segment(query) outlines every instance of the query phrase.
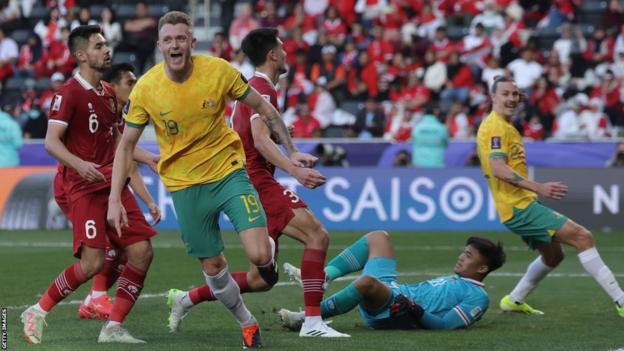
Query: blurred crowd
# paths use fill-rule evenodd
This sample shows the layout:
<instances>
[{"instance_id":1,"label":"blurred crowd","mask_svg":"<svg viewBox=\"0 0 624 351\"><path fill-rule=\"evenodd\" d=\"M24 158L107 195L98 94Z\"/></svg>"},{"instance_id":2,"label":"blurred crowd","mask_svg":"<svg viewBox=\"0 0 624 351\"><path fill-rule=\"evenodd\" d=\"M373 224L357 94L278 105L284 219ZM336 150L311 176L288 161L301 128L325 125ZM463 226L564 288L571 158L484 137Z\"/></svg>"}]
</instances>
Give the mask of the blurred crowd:
<instances>
[{"instance_id":1,"label":"blurred crowd","mask_svg":"<svg viewBox=\"0 0 624 351\"><path fill-rule=\"evenodd\" d=\"M452 138L474 138L479 124L489 111L488 87L496 75L513 76L526 97L521 112L513 122L524 137L536 140L551 138L578 140L595 140L621 136L624 127L624 10L620 1L572 0L277 0L235 1L217 0L221 29L206 46L210 54L227 59L249 78L253 73L253 68L240 49L242 38L252 29L264 26L278 27L283 39L290 71L280 81L280 105L288 125L294 126L294 137L382 138L396 142L410 142L428 107ZM3 84L1 104L5 111L15 116L26 138L42 138L45 133L45 113L56 88L73 73L74 65L66 45L70 29L82 24L100 24L118 62L131 58L139 75L154 63L158 9L155 4L132 1L124 5L124 12L114 1L58 0L0 0L0 80Z\"/></svg>"},{"instance_id":2,"label":"blurred crowd","mask_svg":"<svg viewBox=\"0 0 624 351\"><path fill-rule=\"evenodd\" d=\"M496 75L513 76L526 96L523 110L513 122L525 137L536 140L552 137L562 139L589 140L615 137L624 126L624 13L620 1L564 0L542 1L514 0L324 0L282 1L260 0L223 4L225 32L217 35L211 46L211 53L232 61L246 74L254 72L238 49L243 36L255 27L268 26L279 27L288 54L289 74L280 81L282 107L288 122L294 126L297 137L332 137L383 138L400 142L411 140L414 126L420 122L426 105L434 103L439 109L439 116L452 138L474 138L479 123L489 112L488 87Z\"/></svg>"}]
</instances>

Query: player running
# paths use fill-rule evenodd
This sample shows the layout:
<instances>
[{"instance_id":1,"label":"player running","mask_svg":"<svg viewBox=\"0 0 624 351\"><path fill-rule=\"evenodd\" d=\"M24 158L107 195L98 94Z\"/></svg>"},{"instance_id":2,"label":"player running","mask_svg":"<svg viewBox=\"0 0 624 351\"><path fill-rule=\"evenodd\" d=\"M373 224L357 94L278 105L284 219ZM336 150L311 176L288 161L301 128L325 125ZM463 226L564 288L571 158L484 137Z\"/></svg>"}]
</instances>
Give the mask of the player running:
<instances>
[{"instance_id":1,"label":"player running","mask_svg":"<svg viewBox=\"0 0 624 351\"><path fill-rule=\"evenodd\" d=\"M615 303L618 314L624 318L624 293L618 284L611 270L606 266L595 247L591 232L565 216L539 203L538 195L557 200L562 199L566 194L569 187L559 182L540 183L527 179L526 157L521 135L510 122L522 101L521 94L513 79L499 76L492 85L492 111L481 124L477 135L478 153L481 160L481 167L493 196L501 222L510 230L519 235L531 249L539 251L540 255L529 265L527 271L509 295L504 296L500 302L500 306L503 311L536 314L544 313L531 307L524 301L547 274L560 264L564 257L561 242L574 247L582 266L599 284Z\"/></svg>"},{"instance_id":2,"label":"player running","mask_svg":"<svg viewBox=\"0 0 624 351\"><path fill-rule=\"evenodd\" d=\"M250 108L242 104L236 104L232 120L233 127L238 133L242 141L246 157L247 172L253 185L258 192L262 206L267 216L267 225L270 236L276 244L276 256L279 237L282 233L303 243L305 247L301 263L302 281L304 288L305 320L299 336L306 337L348 337L348 335L337 332L323 321L320 314L320 305L323 295L325 274L323 270L329 240L328 233L300 197L292 191L286 189L274 179L275 166L286 171L306 187L312 188L318 183L309 181L316 178L324 183L325 178L316 170L295 166L281 151L272 138L272 134L263 119ZM242 49L256 68L255 76L250 79L250 85L277 109L277 91L275 87L281 74L286 73L285 52L277 30L272 28L262 28L251 31L242 42ZM169 291L168 302L171 308L169 327L172 332L177 331L180 323L192 306L202 302L215 300L214 294L207 285L186 292L173 289ZM255 267L251 266L249 272L237 272L232 274L242 293L269 290L273 285L263 280Z\"/></svg>"},{"instance_id":3,"label":"player running","mask_svg":"<svg viewBox=\"0 0 624 351\"><path fill-rule=\"evenodd\" d=\"M120 193L130 168L132 154L145 125L151 120L154 125L161 154L158 170L166 189L171 192L187 254L200 260L207 283L216 298L228 308L242 328L244 348L261 348L260 327L244 303L238 286L229 272L218 223L220 212L225 212L234 225L250 262L256 267L261 277L270 285L278 279L267 230L265 213L244 169L245 157L240 137L225 122L224 109L227 98L237 99L260 113L287 150L293 163L300 165L315 158L297 151L277 110L251 87L240 73L227 62L219 58L190 55L197 40L193 37L191 17L184 13L173 10L160 18L158 28L158 46L164 58L164 62L155 66L142 76L133 90L125 112L126 127L117 151L108 210L108 222L118 230L128 225Z\"/></svg>"},{"instance_id":4,"label":"player running","mask_svg":"<svg viewBox=\"0 0 624 351\"><path fill-rule=\"evenodd\" d=\"M152 259L152 249L149 238L157 233L146 221L131 192L124 186L120 196L127 211L130 224L119 234L111 227L107 226L106 212L115 146L115 138L117 118L115 97L110 86L101 80L102 73L111 63L110 51L98 25L76 27L71 33L68 41L71 52L79 66L79 72L65 83L54 98L50 109L48 129L45 142L46 150L62 164L62 186L67 196L69 206L68 213L73 225L73 255L81 260L66 268L55 280L37 303L24 311L20 317L24 325L24 336L29 343L41 343L46 314L59 302L101 270L105 260L105 250L113 247L122 248L128 260L120 278L115 300L108 320L103 327L98 338L98 342L142 343L145 341L132 337L121 324L133 306L141 291L146 274Z\"/></svg>"},{"instance_id":5,"label":"player running","mask_svg":"<svg viewBox=\"0 0 624 351\"><path fill-rule=\"evenodd\" d=\"M440 277L416 284L397 284L396 262L390 237L385 231L375 231L365 235L330 261L324 269L330 282L349 273L364 270L360 276L346 287L322 302L321 309L323 318L343 314L359 306L360 315L372 329L453 329L469 327L481 318L489 307L489 298L482 282L487 275L504 264L506 256L500 243L496 244L487 239L475 237L469 238L454 267L454 274ZM304 314L283 309L278 312L284 326L292 330L299 330ZM285 269L292 279L300 283L300 270L285 262Z\"/></svg>"}]
</instances>

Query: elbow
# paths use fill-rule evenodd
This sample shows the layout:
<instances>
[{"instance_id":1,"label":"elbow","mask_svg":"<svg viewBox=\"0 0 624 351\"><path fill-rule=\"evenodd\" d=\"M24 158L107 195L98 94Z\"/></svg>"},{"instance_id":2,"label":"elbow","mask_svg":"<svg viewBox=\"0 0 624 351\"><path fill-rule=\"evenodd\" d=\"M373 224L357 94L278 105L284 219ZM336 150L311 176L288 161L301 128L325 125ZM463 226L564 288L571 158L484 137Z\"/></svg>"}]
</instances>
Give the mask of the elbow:
<instances>
[{"instance_id":1,"label":"elbow","mask_svg":"<svg viewBox=\"0 0 624 351\"><path fill-rule=\"evenodd\" d=\"M44 141L44 147L48 154L52 154L53 146L52 147L53 142L51 140L47 135Z\"/></svg>"}]
</instances>

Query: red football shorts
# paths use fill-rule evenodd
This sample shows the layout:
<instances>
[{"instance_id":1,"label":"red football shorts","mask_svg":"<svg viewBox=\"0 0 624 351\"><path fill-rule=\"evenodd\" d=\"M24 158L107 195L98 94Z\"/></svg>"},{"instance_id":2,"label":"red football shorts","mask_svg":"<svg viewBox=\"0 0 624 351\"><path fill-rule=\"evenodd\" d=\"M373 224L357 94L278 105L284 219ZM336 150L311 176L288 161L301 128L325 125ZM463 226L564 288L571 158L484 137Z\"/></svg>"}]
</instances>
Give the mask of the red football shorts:
<instances>
[{"instance_id":1,"label":"red football shorts","mask_svg":"<svg viewBox=\"0 0 624 351\"><path fill-rule=\"evenodd\" d=\"M307 207L306 203L294 192L286 188L276 181L270 172L253 172L250 176L251 181L258 193L267 218L267 227L269 236L274 239L276 246L276 253L278 250L278 239L283 230L295 215L293 210L297 208L303 208Z\"/></svg>"},{"instance_id":2,"label":"red football shorts","mask_svg":"<svg viewBox=\"0 0 624 351\"><path fill-rule=\"evenodd\" d=\"M109 226L106 219L110 189L104 189L84 195L71 203L71 215L73 227L73 253L75 257L80 257L80 249L82 245L95 248L107 249L114 248L122 248L150 238L156 234L156 230L148 224L133 195L126 187L122 193L122 202L128 217L128 227L122 227L122 235L118 236L115 228Z\"/></svg>"},{"instance_id":3,"label":"red football shorts","mask_svg":"<svg viewBox=\"0 0 624 351\"><path fill-rule=\"evenodd\" d=\"M57 172L54 179L53 188L56 203L60 208L67 218L71 221L71 212L70 214L71 208L69 198L67 194L63 185L63 178L62 174Z\"/></svg>"}]
</instances>

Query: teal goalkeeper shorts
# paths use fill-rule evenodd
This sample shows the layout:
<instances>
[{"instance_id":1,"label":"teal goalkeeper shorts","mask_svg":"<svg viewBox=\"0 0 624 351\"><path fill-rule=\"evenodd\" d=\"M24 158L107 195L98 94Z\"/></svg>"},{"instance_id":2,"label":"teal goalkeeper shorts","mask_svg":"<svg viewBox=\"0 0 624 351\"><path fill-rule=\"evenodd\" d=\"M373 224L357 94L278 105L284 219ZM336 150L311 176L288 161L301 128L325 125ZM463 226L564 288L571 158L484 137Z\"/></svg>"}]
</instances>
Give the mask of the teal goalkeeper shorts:
<instances>
[{"instance_id":1,"label":"teal goalkeeper shorts","mask_svg":"<svg viewBox=\"0 0 624 351\"><path fill-rule=\"evenodd\" d=\"M521 236L522 240L533 250L544 244L548 244L552 242L552 237L558 232L568 219L566 216L543 205L537 201L534 201L525 209L514 208L512 218L503 224L511 231Z\"/></svg>"}]
</instances>

